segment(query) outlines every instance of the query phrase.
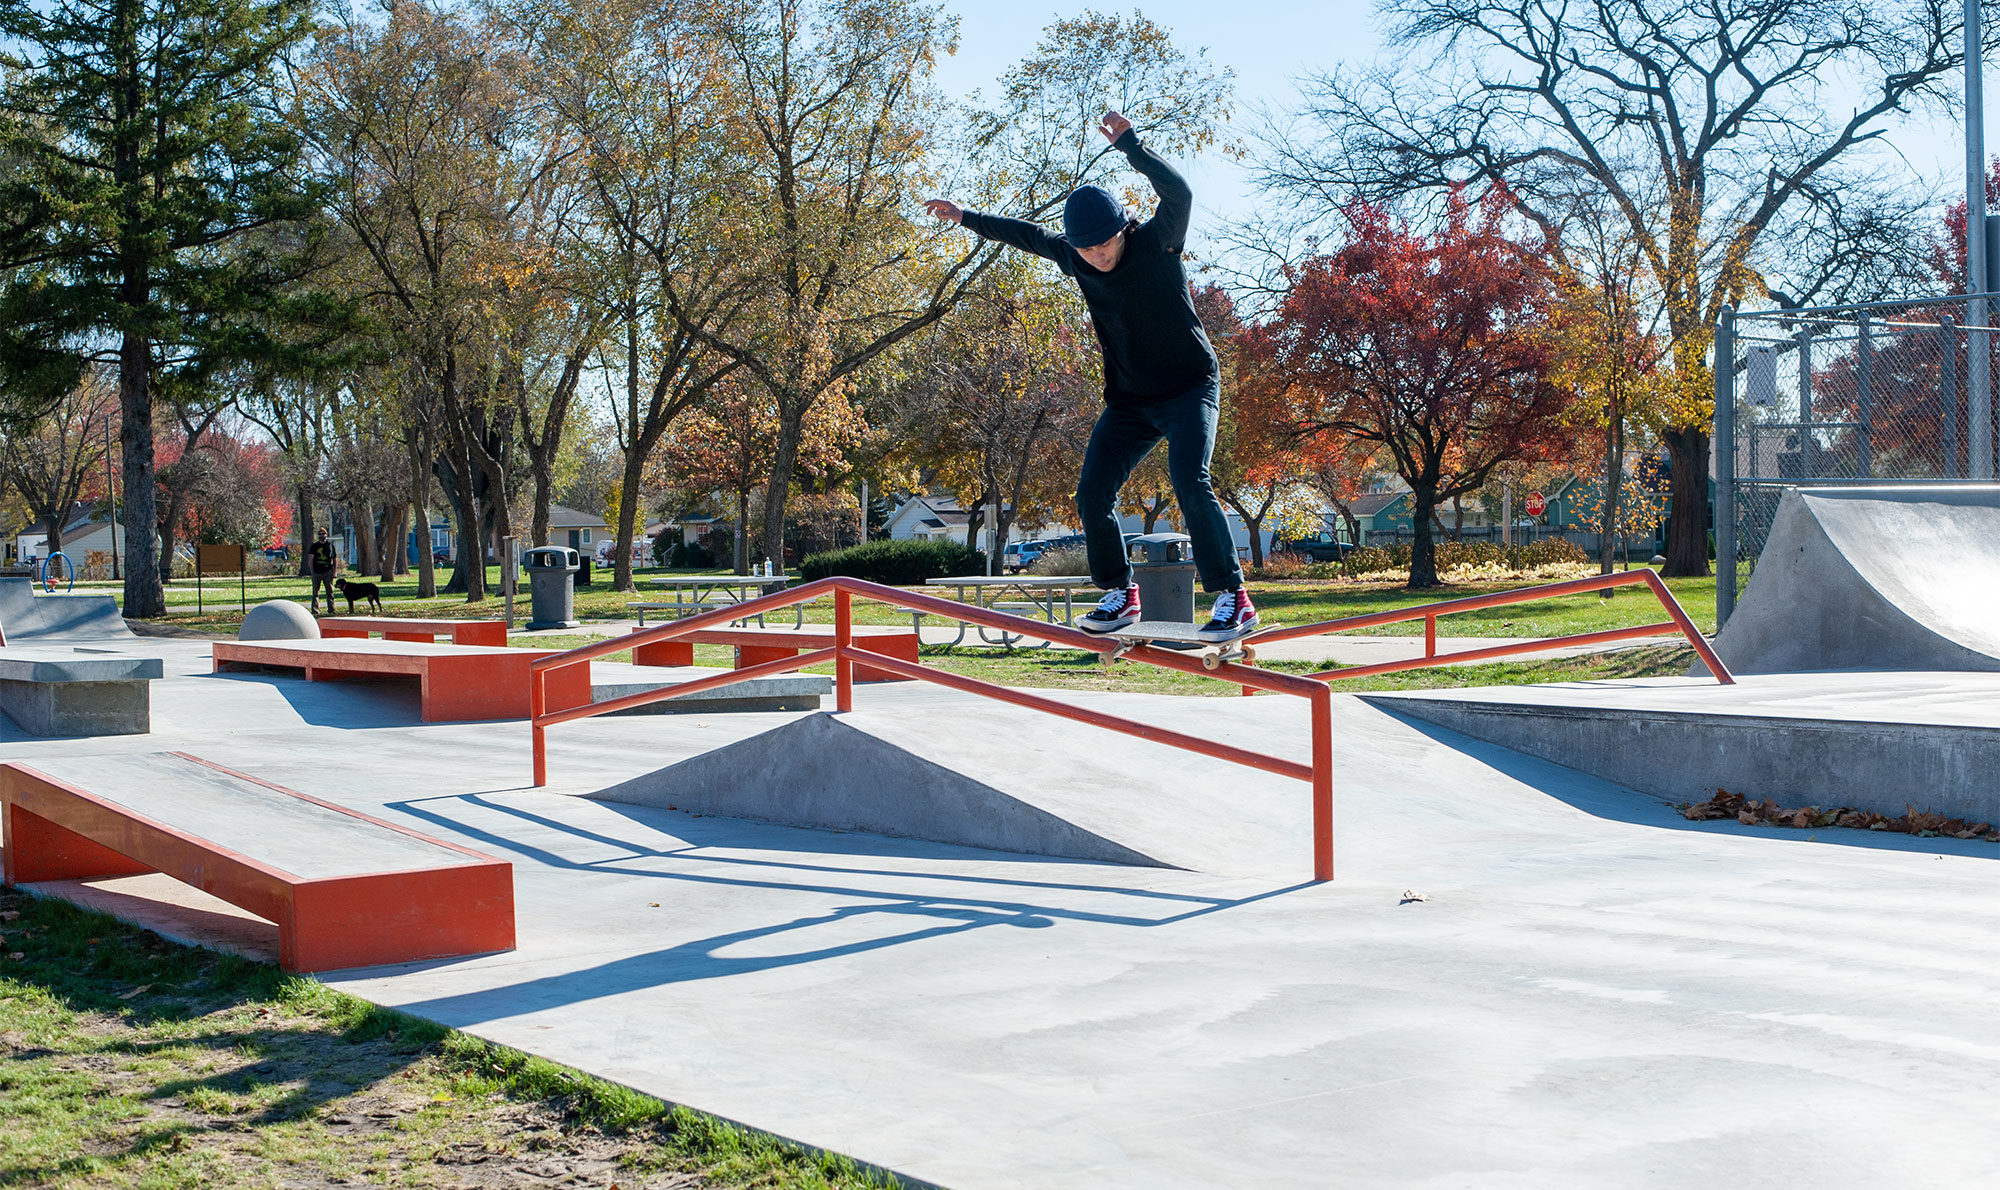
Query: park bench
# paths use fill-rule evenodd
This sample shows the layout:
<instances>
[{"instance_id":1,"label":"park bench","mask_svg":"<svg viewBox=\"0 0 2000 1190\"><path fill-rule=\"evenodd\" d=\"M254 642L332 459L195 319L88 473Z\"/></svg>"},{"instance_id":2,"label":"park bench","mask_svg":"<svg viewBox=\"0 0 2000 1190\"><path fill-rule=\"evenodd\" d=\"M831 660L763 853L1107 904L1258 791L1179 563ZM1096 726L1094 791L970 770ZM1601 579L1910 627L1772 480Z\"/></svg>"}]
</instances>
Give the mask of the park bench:
<instances>
[{"instance_id":1,"label":"park bench","mask_svg":"<svg viewBox=\"0 0 2000 1190\"><path fill-rule=\"evenodd\" d=\"M530 715L530 668L538 650L374 639L308 639L284 641L215 641L211 647L215 672L255 667L302 670L308 681L411 675L418 679L424 722L526 718ZM547 675L547 711L590 704L592 696L588 664L558 668Z\"/></svg>"},{"instance_id":2,"label":"park bench","mask_svg":"<svg viewBox=\"0 0 2000 1190\"><path fill-rule=\"evenodd\" d=\"M801 652L833 647L836 639L831 625L802 629L765 628L744 626L695 630L678 638L635 646L633 660L636 665L693 666L693 646L698 643L735 646L734 668L738 669L795 656ZM856 647L915 664L919 661L919 634L913 630L881 626L856 626L851 629ZM854 677L861 682L904 680L902 675L857 664Z\"/></svg>"},{"instance_id":3,"label":"park bench","mask_svg":"<svg viewBox=\"0 0 2000 1190\"><path fill-rule=\"evenodd\" d=\"M26 732L41 736L84 736L144 734L150 731L150 681L164 676L162 659L111 654L84 655L70 648L16 646L0 649L0 707Z\"/></svg>"},{"instance_id":4,"label":"park bench","mask_svg":"<svg viewBox=\"0 0 2000 1190\"><path fill-rule=\"evenodd\" d=\"M410 619L391 617L331 616L318 620L322 638L365 638L377 632L388 640L434 642L439 636L449 636L454 644L506 646L508 634L505 620Z\"/></svg>"},{"instance_id":5,"label":"park bench","mask_svg":"<svg viewBox=\"0 0 2000 1190\"><path fill-rule=\"evenodd\" d=\"M512 864L180 753L50 758L0 764L0 825L4 825L4 880L8 885L161 873L277 924L281 966L303 972L431 959L514 949L515 933Z\"/></svg>"}]
</instances>

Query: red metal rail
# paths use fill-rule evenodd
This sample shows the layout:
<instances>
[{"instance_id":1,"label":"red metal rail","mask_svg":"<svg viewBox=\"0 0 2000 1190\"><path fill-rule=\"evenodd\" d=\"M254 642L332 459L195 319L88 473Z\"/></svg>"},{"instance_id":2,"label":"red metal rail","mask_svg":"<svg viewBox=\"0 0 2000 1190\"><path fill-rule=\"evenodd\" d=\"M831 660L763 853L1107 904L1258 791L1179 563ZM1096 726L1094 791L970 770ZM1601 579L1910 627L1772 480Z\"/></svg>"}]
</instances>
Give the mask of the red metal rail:
<instances>
[{"instance_id":1,"label":"red metal rail","mask_svg":"<svg viewBox=\"0 0 2000 1190\"><path fill-rule=\"evenodd\" d=\"M852 711L855 663L1119 732L1309 782L1312 788L1314 880L1325 881L1333 877L1331 688L1321 681L1228 662L1210 671L1195 657L1154 646L1109 640L1074 629L846 577L832 577L534 660L530 696L535 786L547 784L545 728L552 725L693 694L759 676L789 672L833 660L835 667L837 709ZM1103 654L1121 651L1123 658L1196 675L1221 679L1252 689L1305 698L1310 706L1311 764L1301 764L964 676L857 648L852 639L852 600L857 597ZM548 671L827 596L834 596L835 647L584 706L547 712L544 685Z\"/></svg>"},{"instance_id":2,"label":"red metal rail","mask_svg":"<svg viewBox=\"0 0 2000 1190\"><path fill-rule=\"evenodd\" d=\"M1325 671L1311 676L1331 680L1359 678L1385 673L1513 656L1564 646L1614 642L1672 632L1681 633L1720 684L1733 684L1735 679L1656 572L1648 569L1586 578L1260 632L1250 639L1256 645L1419 619L1425 620L1425 657ZM1442 654L1436 648L1437 620L1442 616L1629 585L1645 585L1657 598L1671 619L1660 623L1533 640Z\"/></svg>"}]
</instances>

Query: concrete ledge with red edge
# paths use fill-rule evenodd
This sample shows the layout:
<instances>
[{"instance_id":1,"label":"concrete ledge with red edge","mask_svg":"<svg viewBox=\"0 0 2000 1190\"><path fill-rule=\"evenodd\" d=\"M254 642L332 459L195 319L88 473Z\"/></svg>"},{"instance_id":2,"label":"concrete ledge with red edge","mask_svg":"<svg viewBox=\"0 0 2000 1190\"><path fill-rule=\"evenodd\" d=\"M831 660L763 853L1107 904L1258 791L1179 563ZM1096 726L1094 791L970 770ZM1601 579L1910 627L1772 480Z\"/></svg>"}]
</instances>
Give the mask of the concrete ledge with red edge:
<instances>
[{"instance_id":1,"label":"concrete ledge with red edge","mask_svg":"<svg viewBox=\"0 0 2000 1190\"><path fill-rule=\"evenodd\" d=\"M834 647L836 640L832 629L791 629L742 626L695 630L682 637L636 646L633 651L633 664L659 666L692 666L694 644L734 645L734 667L740 669L792 657L804 651ZM915 630L880 626L854 626L851 630L856 647L914 664L919 661L920 636ZM856 665L855 680L861 682L903 681L903 676L865 665Z\"/></svg>"},{"instance_id":2,"label":"concrete ledge with red edge","mask_svg":"<svg viewBox=\"0 0 2000 1190\"><path fill-rule=\"evenodd\" d=\"M512 864L180 753L158 753L107 757L42 759L0 765L0 829L4 829L4 878L9 886L161 873L276 924L282 967L307 972L512 950L515 940Z\"/></svg>"},{"instance_id":3,"label":"concrete ledge with red edge","mask_svg":"<svg viewBox=\"0 0 2000 1190\"><path fill-rule=\"evenodd\" d=\"M424 722L526 718L530 712L530 669L538 651L498 646L474 646L393 640L338 639L270 641L214 641L211 648L215 673L252 667L302 670L308 681L394 676L418 678ZM557 670L547 678L547 707L554 710L589 704L592 698L588 664Z\"/></svg>"},{"instance_id":4,"label":"concrete ledge with red edge","mask_svg":"<svg viewBox=\"0 0 2000 1190\"><path fill-rule=\"evenodd\" d=\"M326 639L363 638L376 634L387 640L433 642L442 636L459 645L506 646L508 637L507 626L503 620L466 620L355 616L328 616L318 620L321 636Z\"/></svg>"}]
</instances>

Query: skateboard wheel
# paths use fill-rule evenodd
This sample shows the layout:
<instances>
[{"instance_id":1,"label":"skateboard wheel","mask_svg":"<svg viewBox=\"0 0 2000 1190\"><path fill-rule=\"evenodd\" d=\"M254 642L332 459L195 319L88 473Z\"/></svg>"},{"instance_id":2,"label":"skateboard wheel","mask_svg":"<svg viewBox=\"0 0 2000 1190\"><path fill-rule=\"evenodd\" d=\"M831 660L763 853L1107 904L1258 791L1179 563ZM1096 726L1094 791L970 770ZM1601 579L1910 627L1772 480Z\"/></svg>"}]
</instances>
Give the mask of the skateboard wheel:
<instances>
[{"instance_id":1,"label":"skateboard wheel","mask_svg":"<svg viewBox=\"0 0 2000 1190\"><path fill-rule=\"evenodd\" d=\"M1205 668L1212 671L1217 669L1222 663L1222 657L1217 653L1212 652L1203 654L1202 661Z\"/></svg>"},{"instance_id":2,"label":"skateboard wheel","mask_svg":"<svg viewBox=\"0 0 2000 1190\"><path fill-rule=\"evenodd\" d=\"M1245 647L1241 653L1241 658L1244 663L1254 663L1257 656L1255 649L1251 647Z\"/></svg>"}]
</instances>

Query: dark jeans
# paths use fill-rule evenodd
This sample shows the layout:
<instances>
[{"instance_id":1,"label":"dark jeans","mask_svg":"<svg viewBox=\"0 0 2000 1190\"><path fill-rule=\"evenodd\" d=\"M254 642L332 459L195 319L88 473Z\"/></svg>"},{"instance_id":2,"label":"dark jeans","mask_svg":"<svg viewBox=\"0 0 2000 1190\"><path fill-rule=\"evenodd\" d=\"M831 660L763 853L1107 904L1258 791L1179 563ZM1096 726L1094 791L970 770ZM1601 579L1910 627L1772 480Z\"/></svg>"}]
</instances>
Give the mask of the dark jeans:
<instances>
[{"instance_id":1,"label":"dark jeans","mask_svg":"<svg viewBox=\"0 0 2000 1190\"><path fill-rule=\"evenodd\" d=\"M323 574L316 572L311 574L312 586L311 602L314 607L318 606L321 590L324 589L329 616L333 613L336 589L333 585L335 576L332 572Z\"/></svg>"},{"instance_id":2,"label":"dark jeans","mask_svg":"<svg viewBox=\"0 0 2000 1190\"><path fill-rule=\"evenodd\" d=\"M1131 574L1117 518L1118 494L1131 472L1163 437L1167 442L1170 479L1192 547L1202 587L1212 593L1241 587L1242 575L1225 515L1209 481L1209 462L1214 445L1219 409L1218 382L1212 379L1181 394L1141 405L1107 406L1096 423L1087 447L1076 494L1076 504L1085 536L1092 580L1102 589L1116 589L1131 583Z\"/></svg>"}]
</instances>

